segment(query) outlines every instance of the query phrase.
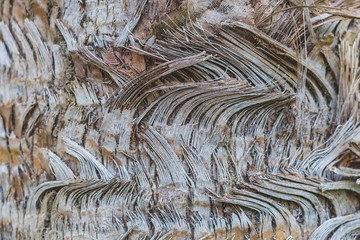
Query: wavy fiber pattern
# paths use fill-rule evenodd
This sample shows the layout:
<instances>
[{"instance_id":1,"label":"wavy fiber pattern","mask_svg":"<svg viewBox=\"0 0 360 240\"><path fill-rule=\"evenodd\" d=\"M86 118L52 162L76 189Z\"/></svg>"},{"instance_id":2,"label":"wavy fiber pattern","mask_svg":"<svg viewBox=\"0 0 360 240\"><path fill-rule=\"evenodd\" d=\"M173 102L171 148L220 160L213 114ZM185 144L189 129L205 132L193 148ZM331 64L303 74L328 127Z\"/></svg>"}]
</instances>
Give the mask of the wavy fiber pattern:
<instances>
[{"instance_id":1,"label":"wavy fiber pattern","mask_svg":"<svg viewBox=\"0 0 360 240\"><path fill-rule=\"evenodd\" d=\"M360 80L359 49L360 34L359 1L324 0L195 1L143 0L99 1L3 0L0 6L0 239L261 239L358 239L360 234L360 145L359 84Z\"/></svg>"}]
</instances>

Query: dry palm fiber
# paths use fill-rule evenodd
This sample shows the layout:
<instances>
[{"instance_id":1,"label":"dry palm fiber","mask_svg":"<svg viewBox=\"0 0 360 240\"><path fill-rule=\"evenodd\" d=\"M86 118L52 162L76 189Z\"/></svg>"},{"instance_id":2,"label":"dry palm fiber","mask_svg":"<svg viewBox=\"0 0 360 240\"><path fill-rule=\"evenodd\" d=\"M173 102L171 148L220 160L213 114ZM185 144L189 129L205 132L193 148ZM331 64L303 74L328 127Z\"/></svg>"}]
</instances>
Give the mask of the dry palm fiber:
<instances>
[{"instance_id":1,"label":"dry palm fiber","mask_svg":"<svg viewBox=\"0 0 360 240\"><path fill-rule=\"evenodd\" d=\"M0 175L1 183L0 200L0 239L317 239L358 239L360 232L360 170L359 81L360 1L276 0L245 1L225 0L219 1L199 0L99 1L5 0L0 2Z\"/></svg>"}]
</instances>

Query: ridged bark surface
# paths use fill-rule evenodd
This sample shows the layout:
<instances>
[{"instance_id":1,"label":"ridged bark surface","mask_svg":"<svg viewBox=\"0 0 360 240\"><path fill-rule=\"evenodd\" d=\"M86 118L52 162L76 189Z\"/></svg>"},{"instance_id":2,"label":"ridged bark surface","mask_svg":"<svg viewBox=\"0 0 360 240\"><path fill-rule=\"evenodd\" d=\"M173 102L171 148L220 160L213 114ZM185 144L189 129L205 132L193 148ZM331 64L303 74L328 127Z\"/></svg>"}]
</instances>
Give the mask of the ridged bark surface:
<instances>
[{"instance_id":1,"label":"ridged bark surface","mask_svg":"<svg viewBox=\"0 0 360 240\"><path fill-rule=\"evenodd\" d=\"M360 0L345 0L248 0L106 0L0 0L0 239L315 239L358 239L360 234L360 147L359 82Z\"/></svg>"}]
</instances>

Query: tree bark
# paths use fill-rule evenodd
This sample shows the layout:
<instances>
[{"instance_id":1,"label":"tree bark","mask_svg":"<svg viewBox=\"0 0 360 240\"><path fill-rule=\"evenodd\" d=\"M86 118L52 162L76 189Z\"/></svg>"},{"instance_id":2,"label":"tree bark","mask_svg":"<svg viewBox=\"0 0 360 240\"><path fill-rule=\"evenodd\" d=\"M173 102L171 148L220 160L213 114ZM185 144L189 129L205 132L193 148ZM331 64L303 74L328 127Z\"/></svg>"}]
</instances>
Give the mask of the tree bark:
<instances>
[{"instance_id":1,"label":"tree bark","mask_svg":"<svg viewBox=\"0 0 360 240\"><path fill-rule=\"evenodd\" d=\"M360 234L360 170L359 81L360 1L244 0L108 0L104 1L76 0L2 0L0 4L0 213L0 239L357 239Z\"/></svg>"}]
</instances>

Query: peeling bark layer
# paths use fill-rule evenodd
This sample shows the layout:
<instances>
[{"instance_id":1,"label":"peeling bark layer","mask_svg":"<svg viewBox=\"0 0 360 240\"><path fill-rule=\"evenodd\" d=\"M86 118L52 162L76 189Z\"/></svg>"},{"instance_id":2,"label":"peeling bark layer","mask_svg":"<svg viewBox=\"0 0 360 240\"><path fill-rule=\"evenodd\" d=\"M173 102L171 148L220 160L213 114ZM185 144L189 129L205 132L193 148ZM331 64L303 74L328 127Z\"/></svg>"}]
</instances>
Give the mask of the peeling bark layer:
<instances>
[{"instance_id":1,"label":"peeling bark layer","mask_svg":"<svg viewBox=\"0 0 360 240\"><path fill-rule=\"evenodd\" d=\"M172 0L100 1L5 0L0 2L0 213L0 239L323 239L358 239L360 232L360 175L359 76L360 1L248 1L224 0L176 1Z\"/></svg>"}]
</instances>

